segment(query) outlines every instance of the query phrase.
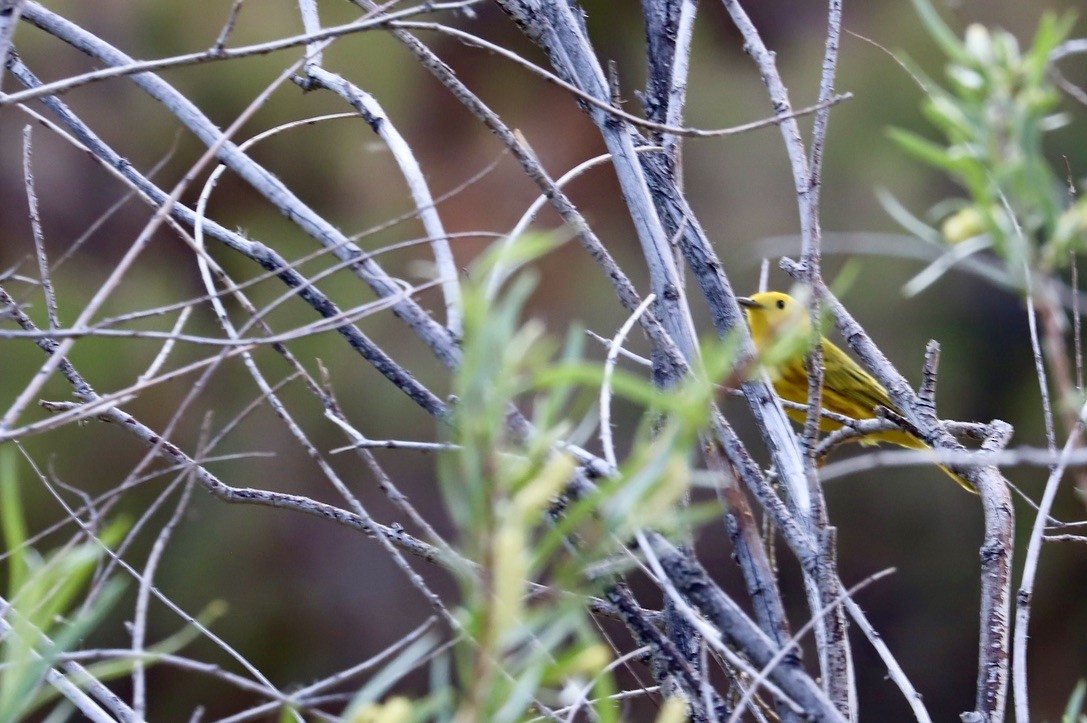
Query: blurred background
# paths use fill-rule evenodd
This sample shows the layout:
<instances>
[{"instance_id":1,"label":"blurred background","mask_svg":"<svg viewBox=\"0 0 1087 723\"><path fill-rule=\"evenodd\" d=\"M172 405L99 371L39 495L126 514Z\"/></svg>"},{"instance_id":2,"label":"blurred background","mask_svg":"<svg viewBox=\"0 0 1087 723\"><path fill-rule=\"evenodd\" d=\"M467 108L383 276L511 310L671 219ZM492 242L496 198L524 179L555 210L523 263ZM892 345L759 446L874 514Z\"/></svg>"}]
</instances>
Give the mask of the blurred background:
<instances>
[{"instance_id":1,"label":"blurred background","mask_svg":"<svg viewBox=\"0 0 1087 723\"><path fill-rule=\"evenodd\" d=\"M846 3L837 90L854 94L832 112L822 195L827 279L850 268L842 299L899 368L916 384L927 339L942 343L938 400L941 417L968 420L1004 419L1016 427L1013 445L1045 446L1044 425L1022 300L972 275L953 271L916 298L904 298L901 286L925 266L913 256L923 242L879 235L903 233L876 199L883 188L918 216L959 189L903 153L886 135L892 125L934 136L920 111L921 89L888 52L902 55L940 81L944 60L908 2ZM377 653L429 615L429 608L375 543L357 533L291 512L224 505L198 490L157 575L161 589L192 615L221 600L229 609L212 627L282 687L301 685ZM828 504L839 531L840 571L847 586L889 566L897 569L858 597L938 721L972 708L976 672L978 563L983 521L979 502L928 467L878 470L828 482ZM510 230L538 192L496 140L394 40L379 31L342 38L326 54L326 65L374 95L416 153L436 197L487 171L438 206L447 230L479 235L452 241L459 266L468 267L497 234ZM798 214L780 131L769 128L735 137L686 141L684 167L689 198L738 292L756 290L760 259L798 253ZM128 191L85 154L16 107L0 108L0 267L35 275L19 138L28 124L33 133L33 165L49 257L57 261ZM361 234L413 209L395 162L364 121L351 118L293 130L256 146L250 154L344 232ZM420 35L472 90L522 133L554 177L604 150L597 132L564 92L496 56L436 35ZM1037 720L1056 720L1087 665L1087 553L1067 542L1044 548L1031 628L1031 684ZM205 149L171 115L123 78L68 91L64 100L122 155L169 190ZM234 3L220 0L199 3L54 0L45 5L139 59L199 51L213 44ZM722 6L703 2L695 35L687 121L695 127L719 128L760 119L771 113L764 88ZM323 362L348 417L370 437L434 440L437 425L362 361L333 333L291 344L312 372ZM208 464L227 483L303 494L336 503L335 493L275 416L263 407L245 418L214 452L275 454ZM543 259L529 310L560 340L572 322L610 337L626 317L599 270L574 242ZM94 495L117 485L141 459L145 450L118 429L91 422L27 439L25 450L53 478ZM746 7L776 56L796 107L815 103L825 30L824 4L765 0ZM71 323L151 216L147 207L132 199L107 217L54 272L62 323ZM170 70L162 76L225 128L299 53L290 52ZM160 231L98 318L155 307L204 293L192 255L170 232ZM227 173L212 197L208 215L293 259L314 251L315 244L241 181ZM570 184L569 194L643 293L647 275L613 173L604 165ZM635 3L584 2L600 59L616 62L623 95L636 113L635 92L644 86L644 29ZM196 449L203 423L218 431L260 394L235 359L209 379L170 437L188 452ZM214 718L253 701L216 681L157 667L150 670L151 720L184 720L197 704ZM157 342L94 338L76 344L72 361L101 393L122 387L146 368L161 347ZM1044 10L1083 10L1078 0L1045 3L961 2L940 7L958 32L971 22L1006 28L1027 45ZM390 313L361 321L361 327L440 395L449 392L448 374ZM855 647L863 720L906 720L909 711L870 647L858 635ZM377 454L398 486L442 529L433 455L384 450ZM304 93L289 82L239 131L241 139L287 121L349 109L329 92ZM39 76L50 81L98 66L25 22L15 34L16 49ZM252 43L302 32L294 2L266 0L243 5L230 45ZM1065 99L1073 123L1047 137L1046 153L1080 179L1087 175L1087 109ZM43 360L39 352L24 342L0 340L0 395L5 409ZM147 390L125 408L155 429L165 429L193 381L187 378ZM447 21L544 62L499 9L483 3L474 18L454 16ZM330 456L376 520L403 523L357 456ZM290 384L282 392L320 448L329 449L348 443L305 390ZM697 541L702 561L736 593L741 589L722 525L711 523ZM388 271L418 282L430 272L427 249L415 247L381 256ZM63 516L55 502L26 469L23 485L35 530ZM373 298L354 276L339 272L321 286L346 308ZM420 223L410 220L360 237L368 250L424 235ZM154 480L125 497L122 513L137 518L170 477ZM215 245L210 253L239 279L259 275L249 261ZM282 330L314 320L305 305L280 306L270 321ZM329 26L359 17L350 2L321 2L322 22ZM1037 500L1045 471L1017 466L1008 476ZM1053 512L1059 519L1083 519L1083 503L1066 485ZM184 624L161 606L152 609L152 634L166 636ZM794 621L804 620L803 594L796 571L785 567ZM89 644L125 645L123 626L107 623ZM45 317L40 292L26 285L17 289L40 325ZM189 332L219 334L212 314L195 313ZM1087 82L1082 55L1061 65L1072 82ZM251 290L265 304L283 293L278 282L262 282ZM439 570L423 570L438 591L453 596L452 580ZM209 350L182 344L171 364L202 358ZM265 350L257 355L271 375L288 373L276 356ZM618 430L634 428L638 409L619 405ZM129 618L134 584L114 611L113 624ZM191 655L228 664L221 652L200 642ZM1024 546L1034 514L1019 505L1019 538ZM67 401L71 393L57 377L42 396ZM691 302L704 334L712 330L696 292ZM440 298L431 290L421 298L442 319ZM535 225L553 230L560 222L546 210ZM631 720L652 718L648 705L630 709ZM60 544L72 531L64 529L40 544ZM644 604L659 605L658 595L644 585ZM788 286L775 264L771 287ZM321 260L302 268L307 274L328 265ZM194 204L199 184L181 198ZM744 421L742 404L727 409ZM45 416L34 407L23 422ZM1087 33L1081 19L1072 37Z\"/></svg>"}]
</instances>

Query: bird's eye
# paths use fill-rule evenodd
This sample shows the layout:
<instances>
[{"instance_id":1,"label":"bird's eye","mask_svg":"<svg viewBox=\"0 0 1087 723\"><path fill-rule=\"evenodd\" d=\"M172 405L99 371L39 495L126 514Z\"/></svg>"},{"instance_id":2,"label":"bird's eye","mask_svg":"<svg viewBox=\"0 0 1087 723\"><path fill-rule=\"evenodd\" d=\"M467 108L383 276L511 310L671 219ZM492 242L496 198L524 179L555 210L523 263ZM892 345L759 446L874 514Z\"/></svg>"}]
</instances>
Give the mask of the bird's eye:
<instances>
[{"instance_id":1,"label":"bird's eye","mask_svg":"<svg viewBox=\"0 0 1087 723\"><path fill-rule=\"evenodd\" d=\"M786 303L783 299L779 299L776 304L778 309L784 309L786 305Z\"/></svg>"}]
</instances>

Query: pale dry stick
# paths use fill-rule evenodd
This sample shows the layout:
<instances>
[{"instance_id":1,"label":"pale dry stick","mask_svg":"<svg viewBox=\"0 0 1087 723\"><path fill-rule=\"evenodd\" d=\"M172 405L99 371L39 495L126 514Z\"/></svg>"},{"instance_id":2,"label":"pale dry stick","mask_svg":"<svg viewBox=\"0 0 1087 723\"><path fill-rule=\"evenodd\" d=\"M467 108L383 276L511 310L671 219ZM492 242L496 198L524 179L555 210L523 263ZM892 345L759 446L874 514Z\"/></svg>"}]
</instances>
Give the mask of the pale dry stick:
<instances>
[{"instance_id":1,"label":"pale dry stick","mask_svg":"<svg viewBox=\"0 0 1087 723\"><path fill-rule=\"evenodd\" d=\"M278 276L321 315L327 318L336 317L342 313L325 296L307 285L302 277L294 275L289 265L265 246L245 240L215 224L207 222L219 240L255 261L266 269L267 276ZM438 416L443 415L444 405L402 370L374 344L353 326L341 326L336 329L355 350L413 400L429 412ZM45 102L85 139L96 148L91 157L101 161L106 168L124 182L133 185L155 206L166 201L167 196L134 171L132 167L102 143L56 99L47 98ZM25 83L32 84L37 82L20 63L15 63L12 70ZM195 222L193 213L187 208L175 204L174 209L178 216L187 221ZM19 105L66 138L67 134L54 126L50 121ZM170 222L190 247L194 244L174 220L170 218ZM326 253L328 249L323 249L310 256ZM266 277L262 275L248 283L253 283ZM80 141L72 140L80 147Z\"/></svg>"},{"instance_id":2,"label":"pale dry stick","mask_svg":"<svg viewBox=\"0 0 1087 723\"><path fill-rule=\"evenodd\" d=\"M881 634L877 632L860 607L849 597L845 597L844 602L845 608L880 657L888 671L888 676L897 686L903 694L914 715L916 723L932 723L932 719L924 705L923 697L915 688L897 661Z\"/></svg>"},{"instance_id":3,"label":"pale dry stick","mask_svg":"<svg viewBox=\"0 0 1087 723\"><path fill-rule=\"evenodd\" d=\"M618 612L619 617L633 637L636 644L650 646L653 673L660 685L679 683L692 705L691 717L695 722L708 721L707 713L693 704L701 690L701 684L688 658L679 650L674 642L655 624L635 611L641 609L626 585L621 581L610 584L605 591L607 598ZM723 712L725 703L721 701L719 708Z\"/></svg>"},{"instance_id":4,"label":"pale dry stick","mask_svg":"<svg viewBox=\"0 0 1087 723\"><path fill-rule=\"evenodd\" d=\"M214 158L229 139L265 103L272 92L286 81L301 64L301 59L283 72L253 100L216 142L210 146L189 170L186 176L175 187L164 204L158 210L103 283L83 308L73 325L77 329L84 326L105 302L150 241L156 231L167 216L172 205L190 184L195 175ZM60 364L60 360L69 353L75 342L74 337L59 342L56 352L51 356L12 404L0 420L0 435L8 431Z\"/></svg>"},{"instance_id":5,"label":"pale dry stick","mask_svg":"<svg viewBox=\"0 0 1087 723\"><path fill-rule=\"evenodd\" d=\"M191 314L194 307L192 305L183 307L174 326L170 332L171 336L167 338L158 354L148 367L137 379L138 382L143 382L156 376L169 357L172 352L176 342L175 336L181 334L181 329L185 326Z\"/></svg>"},{"instance_id":6,"label":"pale dry stick","mask_svg":"<svg viewBox=\"0 0 1087 723\"><path fill-rule=\"evenodd\" d=\"M1066 522L1055 523L1052 527L1055 529L1070 529L1087 528L1087 519L1082 521Z\"/></svg>"},{"instance_id":7,"label":"pale dry stick","mask_svg":"<svg viewBox=\"0 0 1087 723\"><path fill-rule=\"evenodd\" d=\"M732 714L726 723L738 723L746 707L752 702L754 693L767 679L770 673L776 666L780 665L800 641L815 625L815 619L811 618L800 627L789 641L758 671L758 675L750 681L744 694L735 706ZM855 594L869 585L895 572L895 568L891 567L872 574L848 589L843 589L832 604L818 614L825 615L832 613L833 607L852 599Z\"/></svg>"},{"instance_id":8,"label":"pale dry stick","mask_svg":"<svg viewBox=\"0 0 1087 723\"><path fill-rule=\"evenodd\" d=\"M321 27L316 0L297 0L304 31L308 34L320 33ZM310 66L323 66L323 46L311 42L307 47L307 55L309 59L304 70L308 73Z\"/></svg>"},{"instance_id":9,"label":"pale dry stick","mask_svg":"<svg viewBox=\"0 0 1087 723\"><path fill-rule=\"evenodd\" d=\"M212 48L218 52L222 52L228 39L233 32L244 0L234 0L230 13Z\"/></svg>"},{"instance_id":10,"label":"pale dry stick","mask_svg":"<svg viewBox=\"0 0 1087 723\"><path fill-rule=\"evenodd\" d=\"M485 289L486 299L493 300L500 286L506 278L503 259L506 252L525 233L540 211L550 200L547 194L541 194L531 203L508 234L505 235L499 254L489 277ZM611 160L611 154L602 154L578 164L554 181L555 188L561 189L586 172ZM637 152L658 152L664 149L654 146L639 147Z\"/></svg>"},{"instance_id":11,"label":"pale dry stick","mask_svg":"<svg viewBox=\"0 0 1087 723\"><path fill-rule=\"evenodd\" d=\"M630 351L623 347L619 347L618 353L625 358L643 367L652 368L652 361L647 358ZM598 334L591 330L585 330L588 336L601 344L606 348L610 345L611 340Z\"/></svg>"},{"instance_id":12,"label":"pale dry stick","mask_svg":"<svg viewBox=\"0 0 1087 723\"><path fill-rule=\"evenodd\" d=\"M1063 457L1058 453L1052 453L1046 448L1022 446L998 451L985 452L978 450L942 450L876 449L825 465L823 477L827 481L863 472L892 467L931 466L935 464L960 466L964 468L991 465L998 467L1024 466L1053 468ZM1087 467L1087 449L1077 449L1067 457L1066 469ZM877 427L881 430L901 428L896 425L892 427ZM1024 496L1024 501L1030 503L1029 498Z\"/></svg>"},{"instance_id":13,"label":"pale dry stick","mask_svg":"<svg viewBox=\"0 0 1087 723\"><path fill-rule=\"evenodd\" d=\"M1042 539L1047 542L1070 542L1087 543L1087 536L1070 534L1062 534L1058 535L1045 535Z\"/></svg>"},{"instance_id":14,"label":"pale dry stick","mask_svg":"<svg viewBox=\"0 0 1087 723\"><path fill-rule=\"evenodd\" d=\"M1029 624L1033 586L1037 560L1040 555L1040 537L1044 520L1041 509L1033 527L1027 554L1033 546L1034 558L1029 569L1025 567L1016 599L1015 628L1012 653L1014 666L1012 678L1013 697L1017 723L1030 723L1029 695L1027 681L1027 659L1026 630ZM1049 394L1048 382L1038 330L1035 297L1030 266L1024 256L1023 265L1029 336L1042 405L1047 445L1050 452L1056 454L1056 436L1054 416ZM1047 328L1047 336L1050 340L1050 364L1054 368L1058 386L1065 388L1065 395L1071 395L1070 383L1064 346L1064 335L1052 304L1045 303ZM990 178L998 192L1006 214L1012 223L1020 243L1026 245L1024 233L1008 199L994 179ZM1058 468L1052 468L1042 500L1043 509L1048 512L1059 485ZM1066 448L1076 444L1079 438L1080 426L1078 420L1068 424L1069 432ZM1061 400L1067 404L1068 396Z\"/></svg>"},{"instance_id":15,"label":"pale dry stick","mask_svg":"<svg viewBox=\"0 0 1087 723\"><path fill-rule=\"evenodd\" d=\"M383 141L395 160L407 185L416 207L416 212L431 242L437 272L446 305L446 326L456 339L463 337L463 308L462 295L456 263L450 247L448 236L435 204L422 170L410 146L392 123L388 115L373 96L340 76L311 63L306 65L306 88L323 87L336 93L356 109L369 126Z\"/></svg>"},{"instance_id":16,"label":"pale dry stick","mask_svg":"<svg viewBox=\"0 0 1087 723\"><path fill-rule=\"evenodd\" d=\"M767 661L776 648L765 644L769 640L749 621L745 623L746 618L743 612L709 580L708 576L698 563L679 556L673 546L661 537L655 535L654 542L659 551L664 550L668 559L662 559L662 567L672 579L673 583L692 603L699 611L713 622L721 632L738 641L743 641L749 656L755 654L754 660ZM812 715L814 711L825 711L826 720L844 720L817 684L805 676L789 685L798 697L808 701L804 708L805 714ZM786 673L779 664L778 672ZM800 688L792 687L802 683Z\"/></svg>"},{"instance_id":17,"label":"pale dry stick","mask_svg":"<svg viewBox=\"0 0 1087 723\"><path fill-rule=\"evenodd\" d=\"M1047 445L1052 452L1056 453L1056 435L1053 411L1049 394L1047 374L1039 337L1034 293L1028 268L1025 292L1027 309L1028 325L1032 354L1035 364L1036 377L1038 381L1040 396L1042 403ZM1018 222L1012 217L1013 222L1018 230Z\"/></svg>"},{"instance_id":18,"label":"pale dry stick","mask_svg":"<svg viewBox=\"0 0 1087 723\"><path fill-rule=\"evenodd\" d=\"M500 141L514 156L528 176L543 190L563 220L573 229L583 246L604 272L615 290L621 305L630 312L642 302L633 285L591 229L586 221L562 190L558 188L534 155L519 142L515 133L455 75L447 65L414 36L402 30L393 30L393 34L463 105L492 131ZM647 313L642 316L643 328L650 339L671 351L669 358L671 363L685 370L685 366L655 314ZM373 7L373 0L354 0L364 6Z\"/></svg>"},{"instance_id":19,"label":"pale dry stick","mask_svg":"<svg viewBox=\"0 0 1087 723\"><path fill-rule=\"evenodd\" d=\"M769 258L764 257L760 263L760 269L758 287L758 291L761 293L768 291L769 276L770 270L770 263Z\"/></svg>"},{"instance_id":20,"label":"pale dry stick","mask_svg":"<svg viewBox=\"0 0 1087 723\"><path fill-rule=\"evenodd\" d=\"M807 281L812 292L809 304L809 318L812 327L811 338L813 351L808 360L808 410L804 430L804 439L809 461L808 472L811 487L818 490L820 485L815 463L814 448L819 436L819 424L824 382L823 349L820 343L821 301L819 290L822 283L822 232L819 214L822 179L822 168L831 108L827 107L817 112L813 126L806 182L808 187L806 211L811 215L811 238L803 240L804 252L802 261L807 271ZM829 0L826 39L819 90L819 100L827 100L833 96L840 43L842 15L842 0ZM858 715L856 685L851 658L847 662L849 673L849 710L854 718ZM821 494L816 494L817 510L816 525L825 529L829 524L825 502ZM844 651L847 656L852 656L848 645ZM838 615L839 625L845 621Z\"/></svg>"},{"instance_id":21,"label":"pale dry stick","mask_svg":"<svg viewBox=\"0 0 1087 723\"><path fill-rule=\"evenodd\" d=\"M243 693L252 694L263 697L268 695L268 688L254 683L249 679L224 669L221 664L202 661L165 652L145 651L137 655L129 648L97 648L66 652L58 656L58 660L71 663L104 661L108 663L115 659L122 662L138 659L149 665L170 666L186 672L203 674L232 687Z\"/></svg>"},{"instance_id":22,"label":"pale dry stick","mask_svg":"<svg viewBox=\"0 0 1087 723\"><path fill-rule=\"evenodd\" d=\"M638 319L656 299L656 295L651 292L623 323L611 341L604 365L599 398L600 420L600 439L605 460L614 468L618 469L618 462L615 452L611 427L611 381L618 355L618 351Z\"/></svg>"},{"instance_id":23,"label":"pale dry stick","mask_svg":"<svg viewBox=\"0 0 1087 723\"><path fill-rule=\"evenodd\" d=\"M345 427L340 419L334 415L326 413L326 417L331 421L341 426L349 436L355 440L351 445L330 449L331 455L359 449L395 449L428 452L438 452L459 451L464 448L460 445L445 443L424 442L409 440L375 440L367 438L356 438L361 436L355 428L349 425Z\"/></svg>"},{"instance_id":24,"label":"pale dry stick","mask_svg":"<svg viewBox=\"0 0 1087 723\"><path fill-rule=\"evenodd\" d=\"M837 71L842 27L842 0L829 0L826 40L819 91L819 100L825 102L834 96L835 75ZM810 206L812 212L818 214L822 180L822 168L831 108L827 107L817 111L812 131L812 140L810 146L809 166ZM816 251L815 260L819 262L819 248L820 240L817 236L813 244ZM818 225L818 217L814 220Z\"/></svg>"},{"instance_id":25,"label":"pale dry stick","mask_svg":"<svg viewBox=\"0 0 1087 723\"><path fill-rule=\"evenodd\" d=\"M76 708L93 723L135 723L138 719L126 717L106 710L102 705L83 690L68 676L49 666L44 673L45 680ZM0 639L17 634L6 618L12 612L10 603L0 597ZM36 649L30 648L31 655L37 660L43 659ZM81 683L85 684L85 679L81 679Z\"/></svg>"},{"instance_id":26,"label":"pale dry stick","mask_svg":"<svg viewBox=\"0 0 1087 723\"><path fill-rule=\"evenodd\" d=\"M814 559L816 553L814 548L799 528L795 520L783 509L784 505L767 485L763 484L752 487L754 491L788 544L803 565L805 561ZM886 645L876 645L877 649L887 664L892 679L898 686L912 707L916 708L920 697L901 671ZM744 466L740 468L740 472L756 482L760 480L758 468L752 460L743 457L739 449L733 452L740 459L744 461ZM858 608L849 612L860 621L860 625L875 634L871 624L865 619L862 611Z\"/></svg>"},{"instance_id":27,"label":"pale dry stick","mask_svg":"<svg viewBox=\"0 0 1087 723\"><path fill-rule=\"evenodd\" d=\"M389 277L390 288L387 294L374 300L299 327L299 333L308 334L316 330L339 330L345 320L355 320L393 307L398 303L409 300L427 290L441 286L444 282L442 278L434 279L415 285L403 279ZM342 269L357 265L357 260L342 260L309 277L299 277L303 280L297 286L291 285L275 299L264 306L252 321L240 328L244 331L278 307L308 290L316 288L316 282L331 276ZM380 254L432 242L429 236L388 245L367 254L366 258L373 259ZM477 238L485 235L480 232L448 233L445 238ZM330 249L322 249L307 257L313 258L329 253ZM283 269L297 270L298 262L292 262ZM238 284L231 280L230 286L245 287L248 283ZM224 292L213 294L217 297L225 296ZM207 251L201 251L205 256Z\"/></svg>"},{"instance_id":28,"label":"pale dry stick","mask_svg":"<svg viewBox=\"0 0 1087 723\"><path fill-rule=\"evenodd\" d=\"M149 197L145 188L140 187L127 175L111 165L83 143L70 135L51 120L22 104L19 108L78 149L100 161L107 170L125 184L133 186L133 190L124 198L116 203L96 220L89 229L82 234L52 267L58 268L76 251L86 238L132 195L141 194L154 205L157 201ZM201 296L175 304L162 306L154 310L127 314L104 319L91 329L113 325L159 313L185 308L206 299ZM343 113L315 117L295 122L301 125L334 118L355 118L355 113ZM277 275L274 271L265 272L240 284L241 289ZM304 256L294 263L301 263L329 252L323 248ZM172 217L168 222L188 244L187 235ZM21 79L31 80L22 73L26 67L16 63L14 69ZM397 244L370 253L376 255L401 246ZM167 161L164 157L149 173L153 173ZM119 163L122 171L132 172L132 166ZM427 241L423 239L406 243L419 243ZM166 199L166 193L161 193L162 199ZM222 231L221 227L216 227L216 231ZM9 277L4 273L3 278ZM221 293L228 293L229 289Z\"/></svg>"},{"instance_id":29,"label":"pale dry stick","mask_svg":"<svg viewBox=\"0 0 1087 723\"><path fill-rule=\"evenodd\" d=\"M454 37L465 44L499 55L575 96L579 100L633 126L653 131L694 138L712 138L733 136L780 124L784 119L802 117L852 98L852 94L837 95L826 101L780 115L730 127L713 129L703 129L688 127L678 127L652 122L622 110L616 105L587 92L504 47L462 30L437 23L395 20L388 23L391 28L407 31L416 30L430 31Z\"/></svg>"},{"instance_id":30,"label":"pale dry stick","mask_svg":"<svg viewBox=\"0 0 1087 723\"><path fill-rule=\"evenodd\" d=\"M812 351L806 361L808 369L808 409L803 434L809 483L813 500L813 515L821 557L828 560L834 575L820 575L817 581L823 599L836 592L829 587L840 587L840 580L833 582L828 578L837 576L834 544L835 530L831 527L817 467L815 449L819 436L824 380L823 348L821 343L822 231L820 216L820 203L823 161L830 115L829 106L817 112L812 131L806 178L807 193L797 193L801 212L810 214L808 235L802 234L802 262L806 270L806 279L812 293L809 303ZM829 649L828 664L839 668L838 678L845 686L845 709L847 717L855 721L859 715L857 687L851 647L848 640L844 608L835 608L833 614L826 618ZM842 0L829 0L826 39L819 90L819 100L827 100L833 97L840 42L842 17ZM762 66L764 80L773 95L774 80L767 80L765 72L777 68ZM785 134L786 145L790 142L789 135ZM835 695L841 701L840 688Z\"/></svg>"},{"instance_id":31,"label":"pale dry stick","mask_svg":"<svg viewBox=\"0 0 1087 723\"><path fill-rule=\"evenodd\" d=\"M330 688L345 682L359 674L375 667L390 656L420 639L434 627L439 618L432 616L381 651L363 661L344 670L310 684L298 690L296 694L302 698L320 693Z\"/></svg>"},{"instance_id":32,"label":"pale dry stick","mask_svg":"<svg viewBox=\"0 0 1087 723\"><path fill-rule=\"evenodd\" d=\"M663 358L666 348L676 350L688 368L697 365L698 349L696 333L687 298L678 292L682 283L660 215L655 207L645 171L638 159L635 134L628 125L616 123L614 118L595 105L587 109L590 118L597 127L608 151L642 251L642 256L648 268L651 289L658 297L654 310L668 338L667 347L657 342L661 356L661 364L655 375L655 383L668 387L682 376L675 361ZM586 35L586 28L574 8L562 3L547 3L539 5L521 0L499 0L499 4L519 25L524 33L547 53L555 69L606 107L613 104L608 79Z\"/></svg>"},{"instance_id":33,"label":"pale dry stick","mask_svg":"<svg viewBox=\"0 0 1087 723\"><path fill-rule=\"evenodd\" d=\"M600 698L588 699L584 703L595 704L609 702L618 702L640 697L648 696L661 692L661 687L656 685L623 691ZM537 723L546 719L542 717L527 719L526 723ZM560 708L555 710L555 714L562 715L567 712L568 708Z\"/></svg>"},{"instance_id":34,"label":"pale dry stick","mask_svg":"<svg viewBox=\"0 0 1087 723\"><path fill-rule=\"evenodd\" d=\"M44 239L32 167L32 142L31 127L26 125L23 132L23 164L24 182L34 243L38 265L40 284L44 293L47 312L50 328L60 327L56 295L51 278L48 259L45 248Z\"/></svg>"},{"instance_id":35,"label":"pale dry stick","mask_svg":"<svg viewBox=\"0 0 1087 723\"><path fill-rule=\"evenodd\" d=\"M184 484L182 492L173 514L163 527L152 546L139 581L134 618L132 622L132 650L136 653L143 653L147 630L147 619L152 581L168 543L179 523L181 516L188 508L194 481L190 471L188 481ZM146 713L146 679L144 666L141 660L134 660L132 675L132 707L138 716L143 717Z\"/></svg>"},{"instance_id":36,"label":"pale dry stick","mask_svg":"<svg viewBox=\"0 0 1087 723\"><path fill-rule=\"evenodd\" d=\"M1087 416L1087 404L1080 408L1077 423L1070 432L1061 454L1061 458L1051 471L1032 528L1024 561L1022 576L1016 598L1015 629L1013 644L1013 690L1017 723L1029 723L1030 715L1028 692L1028 654L1027 643L1034 588L1040 557L1045 525L1067 464L1067 458L1078 448L1083 429L1083 421Z\"/></svg>"},{"instance_id":37,"label":"pale dry stick","mask_svg":"<svg viewBox=\"0 0 1087 723\"><path fill-rule=\"evenodd\" d=\"M1076 390L1082 394L1084 390L1084 360L1082 340L1082 320L1080 304L1080 295L1078 279L1078 261L1074 252L1070 252L1071 284L1073 291L1073 333L1076 376Z\"/></svg>"},{"instance_id":38,"label":"pale dry stick","mask_svg":"<svg viewBox=\"0 0 1087 723\"><path fill-rule=\"evenodd\" d=\"M567 708L554 711L558 714L565 714L565 723L574 723L577 713L582 706L591 702L588 698L589 694L603 676L610 673L619 667L624 666L629 662L649 653L649 646L642 646L620 656L614 659L598 671L595 671L593 678L576 692L573 703L569 704Z\"/></svg>"},{"instance_id":39,"label":"pale dry stick","mask_svg":"<svg viewBox=\"0 0 1087 723\"><path fill-rule=\"evenodd\" d=\"M669 82L668 97L668 104L665 121L665 125L676 127L681 125L686 101L687 85L689 77L690 60L697 6L696 0L681 0L673 53L673 60ZM679 187L682 191L684 180L682 146L675 134L667 133L662 136L662 142L666 155L672 159Z\"/></svg>"},{"instance_id":40,"label":"pale dry stick","mask_svg":"<svg viewBox=\"0 0 1087 723\"><path fill-rule=\"evenodd\" d=\"M1054 283L1049 280L1042 280L1040 293L1030 297L1031 307L1028 312L1036 310L1040 318L1044 348L1044 359L1050 370L1056 389L1057 410L1065 430L1069 432L1078 424L1074 406L1080 400L1079 389L1069 362L1069 353L1065 339L1068 329L1068 324L1064 311L1055 297ZM1087 492L1087 475L1080 473L1075 476L1074 485L1080 491ZM1033 282L1028 281L1028 292ZM1081 375L1082 365L1076 373ZM1073 303L1079 302L1077 297Z\"/></svg>"},{"instance_id":41,"label":"pale dry stick","mask_svg":"<svg viewBox=\"0 0 1087 723\"><path fill-rule=\"evenodd\" d=\"M163 69L171 69L200 63L229 61L233 59L266 54L279 50L310 45L358 32L384 29L394 20L447 9L457 9L478 3L482 0L463 0L458 2L426 3L383 16L326 28L314 33L291 36L263 43L229 49L218 48L148 61L139 61L129 58L122 63L48 83L36 88L9 94L0 94L0 107L52 95L59 95L74 88L112 78L137 75ZM28 1L25 5L23 19L35 23L48 12L39 2Z\"/></svg>"}]
</instances>

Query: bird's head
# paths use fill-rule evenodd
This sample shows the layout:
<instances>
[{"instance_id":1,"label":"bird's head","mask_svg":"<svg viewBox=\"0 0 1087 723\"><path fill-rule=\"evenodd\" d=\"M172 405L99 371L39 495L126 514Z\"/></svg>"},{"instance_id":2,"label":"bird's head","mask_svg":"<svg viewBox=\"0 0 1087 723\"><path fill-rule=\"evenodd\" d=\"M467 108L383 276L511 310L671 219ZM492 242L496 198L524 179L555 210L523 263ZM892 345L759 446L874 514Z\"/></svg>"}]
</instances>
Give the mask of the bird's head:
<instances>
[{"instance_id":1,"label":"bird's head","mask_svg":"<svg viewBox=\"0 0 1087 723\"><path fill-rule=\"evenodd\" d=\"M784 336L792 336L795 332L802 338L807 336L810 325L806 306L787 294L780 292L761 292L748 297L738 297L737 301L744 307L755 345L761 350L769 343Z\"/></svg>"}]
</instances>

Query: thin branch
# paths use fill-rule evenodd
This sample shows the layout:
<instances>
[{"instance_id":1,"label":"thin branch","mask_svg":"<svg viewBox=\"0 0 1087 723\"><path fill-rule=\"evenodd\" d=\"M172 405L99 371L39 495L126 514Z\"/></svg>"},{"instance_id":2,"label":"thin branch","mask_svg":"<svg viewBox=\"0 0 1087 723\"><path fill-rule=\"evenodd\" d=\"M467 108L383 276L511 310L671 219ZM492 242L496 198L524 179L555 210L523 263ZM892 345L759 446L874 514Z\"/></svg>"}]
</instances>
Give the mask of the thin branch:
<instances>
[{"instance_id":1,"label":"thin branch","mask_svg":"<svg viewBox=\"0 0 1087 723\"><path fill-rule=\"evenodd\" d=\"M623 323L611 341L605 361L599 398L600 420L600 439L605 459L613 468L618 468L618 462L615 452L611 427L611 381L620 348L639 318L657 298L652 292Z\"/></svg>"},{"instance_id":2,"label":"thin branch","mask_svg":"<svg viewBox=\"0 0 1087 723\"><path fill-rule=\"evenodd\" d=\"M311 88L322 87L335 92L356 109L373 130L382 138L400 168L416 206L418 215L430 239L446 305L447 325L452 335L458 339L463 336L462 299L456 264L445 230L421 168L411 148L392 123L376 98L337 74L330 73L313 63L306 67L306 84Z\"/></svg>"}]
</instances>

